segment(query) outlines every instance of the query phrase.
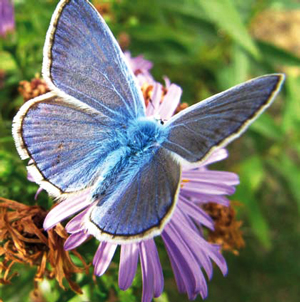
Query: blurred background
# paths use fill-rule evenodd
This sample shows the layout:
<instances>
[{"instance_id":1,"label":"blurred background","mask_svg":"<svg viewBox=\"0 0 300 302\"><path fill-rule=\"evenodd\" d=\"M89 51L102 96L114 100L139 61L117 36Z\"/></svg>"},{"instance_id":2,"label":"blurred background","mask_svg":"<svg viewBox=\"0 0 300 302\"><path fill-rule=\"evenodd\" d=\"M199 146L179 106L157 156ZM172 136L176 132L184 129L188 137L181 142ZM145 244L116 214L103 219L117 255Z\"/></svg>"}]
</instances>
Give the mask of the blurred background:
<instances>
[{"instance_id":1,"label":"blurred background","mask_svg":"<svg viewBox=\"0 0 300 302\"><path fill-rule=\"evenodd\" d=\"M123 49L131 52L132 56L143 55L154 64L152 72L156 80L162 82L164 75L183 88L182 102L192 104L250 78L269 73L284 72L287 78L280 95L270 109L254 123L243 137L237 140L228 147L231 156L214 168L237 172L241 181L236 193L231 199L234 203L238 221L242 221L242 230L245 246L238 251L223 251L228 263L229 273L225 279L216 268L213 279L209 283L209 295L206 301L256 302L299 301L300 293L300 120L300 2L290 0L154 0L132 1L128 0L102 1L94 0L93 2L104 17ZM44 90L43 82L39 77L42 61L42 50L47 29L53 12L58 1L44 0L14 0L15 24L0 32L0 196L30 205L37 204L48 210L54 202L43 191L36 202L34 196L38 187L27 179L26 170L16 151L11 134L11 122L18 109L35 90ZM85 295L80 297L66 286L66 290L61 289L55 280L46 279L39 283L40 296L32 294L34 276L37 268L16 263L12 272L19 273L0 288L3 301L55 301L59 302L98 301L139 301L141 296L141 274L136 278L132 287L125 293L119 290L117 284L118 260L116 256L107 274L100 278L93 279L91 274L78 274L75 278ZM165 279L165 293L157 301L188 301L187 297L178 293L171 269L163 246L159 244ZM78 248L86 262L91 262L97 243L92 240ZM0 14L0 25L5 19Z\"/></svg>"}]
</instances>

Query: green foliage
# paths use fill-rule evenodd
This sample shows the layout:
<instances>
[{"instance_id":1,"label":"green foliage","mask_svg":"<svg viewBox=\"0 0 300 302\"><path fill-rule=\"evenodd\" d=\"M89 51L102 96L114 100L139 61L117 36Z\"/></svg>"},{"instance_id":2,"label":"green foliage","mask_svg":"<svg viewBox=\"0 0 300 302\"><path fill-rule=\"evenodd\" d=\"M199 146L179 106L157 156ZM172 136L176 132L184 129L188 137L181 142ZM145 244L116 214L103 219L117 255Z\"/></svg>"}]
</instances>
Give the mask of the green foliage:
<instances>
[{"instance_id":1,"label":"green foliage","mask_svg":"<svg viewBox=\"0 0 300 302\"><path fill-rule=\"evenodd\" d=\"M191 104L248 79L266 73L286 71L288 76L281 94L271 109L252 125L247 134L230 146L231 158L222 167L240 174L241 183L234 198L242 203L238 214L245 220L244 227L247 246L238 259L229 256L229 278L226 282L218 276L210 285L211 297L206 301L298 301L299 294L293 285L288 293L284 275L290 272L290 281L296 280L300 268L298 259L300 219L300 193L299 189L300 173L300 99L300 77L289 71L288 67L300 67L300 57L269 42L256 39L251 34L250 25L254 18L264 10L273 8L280 11L300 9L300 5L296 1L276 0L213 0L176 0L112 1L110 15L105 18L116 36L124 32L128 34L131 42L129 48L133 55L144 54L146 58L154 62L153 74L158 81L165 75L183 88L183 101ZM23 101L17 90L20 81L29 80L41 70L42 52L45 34L57 1L45 0L19 0L15 2L16 18L16 32L5 39L0 39L0 69L5 71L5 80L0 92L0 196L34 205L35 184L28 182L24 165L17 155L11 135L11 121ZM125 292L119 290L117 284L117 265L112 265L108 273L94 282L91 276L79 275L77 280L85 293L81 298L70 291L62 291L54 281L43 281L42 286L47 301L65 302L90 301L139 301L141 296L141 275L137 277L132 288ZM2 288L4 301L20 301L18 296L27 297L34 286L30 283L35 270L22 267L19 276L12 280L13 284ZM155 301L182 301L187 298L177 293L169 265L167 260L163 262L166 279L166 293ZM96 249L96 242L89 242L78 249L90 262ZM49 209L53 202L43 192L38 199L39 204ZM267 278L266 290L255 280L256 273L261 281ZM283 295L272 293L277 288L282 288ZM268 292L270 298L264 293L259 296L259 290ZM279 251L285 248L285 239L289 251ZM237 278L231 271L238 275L243 273L242 278ZM167 258L161 247L162 259ZM286 261L290 271L285 271ZM15 293L15 288L20 288L20 292ZM293 268L292 259L297 263ZM244 277L249 274L249 281ZM21 301L31 301L27 298Z\"/></svg>"}]
</instances>

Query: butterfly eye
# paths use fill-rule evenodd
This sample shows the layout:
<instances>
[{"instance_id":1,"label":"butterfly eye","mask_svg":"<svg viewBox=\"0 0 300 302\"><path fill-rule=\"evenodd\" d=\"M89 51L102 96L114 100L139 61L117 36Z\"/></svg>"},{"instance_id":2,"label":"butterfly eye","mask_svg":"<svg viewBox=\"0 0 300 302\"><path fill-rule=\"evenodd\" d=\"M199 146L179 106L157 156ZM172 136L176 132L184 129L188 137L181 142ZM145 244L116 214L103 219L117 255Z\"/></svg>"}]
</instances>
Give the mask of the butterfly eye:
<instances>
[{"instance_id":1,"label":"butterfly eye","mask_svg":"<svg viewBox=\"0 0 300 302\"><path fill-rule=\"evenodd\" d=\"M163 125L164 125L164 122L161 118L160 120L160 124Z\"/></svg>"}]
</instances>

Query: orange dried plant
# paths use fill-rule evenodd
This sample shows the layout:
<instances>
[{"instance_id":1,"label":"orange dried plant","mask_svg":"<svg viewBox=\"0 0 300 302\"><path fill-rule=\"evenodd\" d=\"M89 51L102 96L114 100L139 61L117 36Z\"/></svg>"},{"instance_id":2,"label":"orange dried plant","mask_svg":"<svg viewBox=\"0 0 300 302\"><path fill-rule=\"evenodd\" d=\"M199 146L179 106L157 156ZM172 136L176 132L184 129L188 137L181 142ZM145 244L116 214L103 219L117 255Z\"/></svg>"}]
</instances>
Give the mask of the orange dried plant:
<instances>
[{"instance_id":1,"label":"orange dried plant","mask_svg":"<svg viewBox=\"0 0 300 302\"><path fill-rule=\"evenodd\" d=\"M42 95L50 91L45 81L37 74L30 82L25 80L20 82L19 85L18 89L19 93L23 96L24 102L25 102L31 99L40 95Z\"/></svg>"},{"instance_id":2,"label":"orange dried plant","mask_svg":"<svg viewBox=\"0 0 300 302\"><path fill-rule=\"evenodd\" d=\"M242 231L241 232L242 221L236 220L236 212L232 204L228 207L213 203L207 203L203 208L214 221L215 228L214 231L209 231L208 238L208 242L215 243L221 245L222 250L229 251L236 255L240 254L239 253L239 249L244 248L245 244Z\"/></svg>"},{"instance_id":3,"label":"orange dried plant","mask_svg":"<svg viewBox=\"0 0 300 302\"><path fill-rule=\"evenodd\" d=\"M42 228L43 221L48 212L38 206L30 206L11 200L0 197L0 256L3 260L0 263L0 284L9 284L18 273L13 271L14 264L18 263L31 266L37 266L37 271L34 280L37 289L37 282L41 281L45 277L51 279L55 278L59 284L60 287L64 289L63 280L66 279L71 289L78 294L82 293L80 288L71 278L73 274L83 272L88 273L89 266L87 265L80 254L75 250L71 251L82 263L83 267L78 267L72 262L69 252L64 250L63 246L65 241L68 236L63 226L59 224L54 228L46 232Z\"/></svg>"}]
</instances>

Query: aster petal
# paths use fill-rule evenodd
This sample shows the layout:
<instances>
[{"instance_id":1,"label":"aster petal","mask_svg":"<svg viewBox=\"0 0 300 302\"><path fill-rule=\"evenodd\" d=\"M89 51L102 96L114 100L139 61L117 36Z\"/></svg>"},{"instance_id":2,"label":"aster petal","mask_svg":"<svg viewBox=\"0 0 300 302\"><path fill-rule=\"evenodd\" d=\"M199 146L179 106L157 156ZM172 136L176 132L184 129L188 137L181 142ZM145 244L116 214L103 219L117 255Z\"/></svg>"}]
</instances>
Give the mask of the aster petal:
<instances>
[{"instance_id":1,"label":"aster petal","mask_svg":"<svg viewBox=\"0 0 300 302\"><path fill-rule=\"evenodd\" d=\"M13 4L8 0L4 0L0 1L0 17L1 15L0 22L0 36L5 37L5 36L7 33L8 32L14 30L15 25L14 16L14 11Z\"/></svg>"},{"instance_id":2,"label":"aster petal","mask_svg":"<svg viewBox=\"0 0 300 302\"><path fill-rule=\"evenodd\" d=\"M185 291L187 292L189 299L194 299L196 294L199 292L203 298L207 296L207 287L205 279L203 274L194 256L174 227L171 221L165 228L162 234L163 239L168 253L170 258L173 257L173 263L175 262L183 282L185 287ZM176 281L177 283L177 278L175 274Z\"/></svg>"},{"instance_id":3,"label":"aster petal","mask_svg":"<svg viewBox=\"0 0 300 302\"><path fill-rule=\"evenodd\" d=\"M160 280L156 285L155 282L155 278L153 266L151 260L151 256L149 256L148 252L152 253L148 250L149 245L149 241L153 241L154 240L150 240L148 241L144 241L139 243L139 247L141 266L143 283L142 302L150 302L152 299L154 295L154 291L156 291L156 294L160 295L161 293L160 284Z\"/></svg>"},{"instance_id":4,"label":"aster petal","mask_svg":"<svg viewBox=\"0 0 300 302\"><path fill-rule=\"evenodd\" d=\"M231 186L240 184L239 183L239 178L237 174L231 172L215 171L211 171L207 170L205 171L197 169L187 171L183 171L182 176L183 179L187 179L195 183L201 183L199 182L210 183L215 183L227 185Z\"/></svg>"},{"instance_id":5,"label":"aster petal","mask_svg":"<svg viewBox=\"0 0 300 302\"><path fill-rule=\"evenodd\" d=\"M193 230L188 228L184 222L184 218L179 211L174 212L174 217L172 221L175 226L180 233L182 238L184 239L192 251L196 251L200 250L215 262L220 269L224 276L228 271L226 262L224 258L220 252L220 246L209 243ZM210 278L211 274L209 273L210 269L209 268L207 272ZM205 259L203 258L204 262L200 261L202 265L205 263Z\"/></svg>"},{"instance_id":6,"label":"aster petal","mask_svg":"<svg viewBox=\"0 0 300 302\"><path fill-rule=\"evenodd\" d=\"M73 218L68 222L65 228L68 233L75 233L84 228L83 220L90 207L88 207L83 211L81 212Z\"/></svg>"},{"instance_id":7,"label":"aster petal","mask_svg":"<svg viewBox=\"0 0 300 302\"><path fill-rule=\"evenodd\" d=\"M180 100L182 93L182 89L178 86L175 84L171 84L169 88L168 89L167 93L164 97L164 99L160 107L159 108L159 115L163 120L167 120L171 118L171 117L174 113L180 101Z\"/></svg>"},{"instance_id":8,"label":"aster petal","mask_svg":"<svg viewBox=\"0 0 300 302\"><path fill-rule=\"evenodd\" d=\"M38 196L43 190L43 188L39 187L35 195L34 199L37 200Z\"/></svg>"},{"instance_id":9,"label":"aster petal","mask_svg":"<svg viewBox=\"0 0 300 302\"><path fill-rule=\"evenodd\" d=\"M149 72L142 71L142 73L140 73L136 76L137 80L138 83L140 87L141 87L146 84L147 85L154 85L155 83L154 79L153 78Z\"/></svg>"},{"instance_id":10,"label":"aster petal","mask_svg":"<svg viewBox=\"0 0 300 302\"><path fill-rule=\"evenodd\" d=\"M151 98L151 103L150 101L146 109L146 115L149 116L155 115L158 113L159 107L162 97L162 90L163 86L159 83L155 82L153 86L153 90Z\"/></svg>"},{"instance_id":11,"label":"aster petal","mask_svg":"<svg viewBox=\"0 0 300 302\"><path fill-rule=\"evenodd\" d=\"M153 68L153 64L152 62L145 59L143 55L141 55L139 56L135 58L134 57L135 64L135 68L136 70L139 69L146 71L148 71Z\"/></svg>"},{"instance_id":12,"label":"aster petal","mask_svg":"<svg viewBox=\"0 0 300 302\"><path fill-rule=\"evenodd\" d=\"M131 244L125 244L121 246L120 262L119 269L119 277L118 281L120 289L124 290L128 289L131 285L135 276L137 268L138 258L139 253L138 244L133 243Z\"/></svg>"},{"instance_id":13,"label":"aster petal","mask_svg":"<svg viewBox=\"0 0 300 302\"><path fill-rule=\"evenodd\" d=\"M182 189L180 189L184 192L192 192L204 194L223 195L230 195L234 193L235 191L235 187L217 183L203 183L205 182L198 183L196 182L190 181L188 182L184 182L182 185Z\"/></svg>"},{"instance_id":14,"label":"aster petal","mask_svg":"<svg viewBox=\"0 0 300 302\"><path fill-rule=\"evenodd\" d=\"M180 196L184 196L188 198L191 198L194 203L204 204L210 202L216 203L219 204L226 206L229 206L230 202L225 196L217 195L205 194L194 192L188 191L184 191L182 190L180 194L183 194Z\"/></svg>"},{"instance_id":15,"label":"aster petal","mask_svg":"<svg viewBox=\"0 0 300 302\"><path fill-rule=\"evenodd\" d=\"M111 262L114 255L116 249L118 245L113 243L107 242L101 242L98 248L93 260L94 270L94 274L100 276L104 274Z\"/></svg>"},{"instance_id":16,"label":"aster petal","mask_svg":"<svg viewBox=\"0 0 300 302\"><path fill-rule=\"evenodd\" d=\"M190 238L190 235L186 237L184 237L188 232L190 234L189 226L189 222L186 216L180 211L176 211L174 215L174 220L173 218L172 222L177 230L178 233L181 234L183 239L193 254L198 263L200 267L203 267L206 272L209 279L211 279L213 274L213 269L212 264L207 254L202 251L203 250L198 248L198 247L199 246L194 244L194 240L197 240L197 238L203 235L197 231L193 230L193 234L194 238ZM184 236L182 231L183 227L187 232L185 232Z\"/></svg>"},{"instance_id":17,"label":"aster petal","mask_svg":"<svg viewBox=\"0 0 300 302\"><path fill-rule=\"evenodd\" d=\"M67 239L65 242L64 247L65 250L70 250L74 249L80 245L89 238L90 235L87 233L83 231L79 231L79 232L71 234Z\"/></svg>"},{"instance_id":18,"label":"aster petal","mask_svg":"<svg viewBox=\"0 0 300 302\"><path fill-rule=\"evenodd\" d=\"M38 195L41 193L42 190L43 192L43 188L39 187L35 195L34 199L37 200ZM34 180L31 174L29 173L27 173L27 179L32 182L34 182ZM28 165L32 163L33 161L31 158L28 163Z\"/></svg>"},{"instance_id":19,"label":"aster petal","mask_svg":"<svg viewBox=\"0 0 300 302\"><path fill-rule=\"evenodd\" d=\"M139 245L139 250L141 265L143 283L142 302L149 302L152 300L153 294L153 288L154 284L153 271L152 267L149 262L149 260L147 257L147 252L145 242L140 242Z\"/></svg>"},{"instance_id":20,"label":"aster petal","mask_svg":"<svg viewBox=\"0 0 300 302\"><path fill-rule=\"evenodd\" d=\"M163 238L164 242L169 258L174 275L177 286L179 293L186 293L186 290L184 281L182 277L182 274L180 270L181 266L180 268L177 264L177 261L175 261L176 257L175 259L174 253L169 245L169 240L170 240L167 235L162 235L162 237L166 236Z\"/></svg>"},{"instance_id":21,"label":"aster petal","mask_svg":"<svg viewBox=\"0 0 300 302\"><path fill-rule=\"evenodd\" d=\"M158 253L155 243L156 242L152 239L145 242L145 243L147 250L147 255L149 262L151 262L152 267L153 271L154 285L154 297L159 297L161 294L163 290L164 284L164 280L163 273Z\"/></svg>"},{"instance_id":22,"label":"aster petal","mask_svg":"<svg viewBox=\"0 0 300 302\"><path fill-rule=\"evenodd\" d=\"M219 161L226 159L228 156L228 151L226 149L222 148L213 152L206 160L201 163L201 166L206 166Z\"/></svg>"},{"instance_id":23,"label":"aster petal","mask_svg":"<svg viewBox=\"0 0 300 302\"><path fill-rule=\"evenodd\" d=\"M212 230L214 229L214 223L211 217L203 210L198 206L195 205L190 201L186 198L182 196L179 197L178 208L183 212L191 217L197 222L202 225L203 225Z\"/></svg>"},{"instance_id":24,"label":"aster petal","mask_svg":"<svg viewBox=\"0 0 300 302\"><path fill-rule=\"evenodd\" d=\"M168 77L164 76L163 78L165 82L165 87L168 89L170 87L171 83L170 79Z\"/></svg>"},{"instance_id":25,"label":"aster petal","mask_svg":"<svg viewBox=\"0 0 300 302\"><path fill-rule=\"evenodd\" d=\"M134 73L138 70L140 69L141 70L148 71L153 67L153 63L152 62L145 59L143 55L139 55L139 56L133 58L131 55L132 54L128 51L125 51L124 53L125 57L131 68Z\"/></svg>"},{"instance_id":26,"label":"aster petal","mask_svg":"<svg viewBox=\"0 0 300 302\"><path fill-rule=\"evenodd\" d=\"M70 216L71 216L76 213L90 205L91 201L87 198L89 194L89 192L85 191L79 195L73 196L68 198L60 203L51 210L45 218L43 226L45 230L47 230L53 227L60 222Z\"/></svg>"}]
</instances>

